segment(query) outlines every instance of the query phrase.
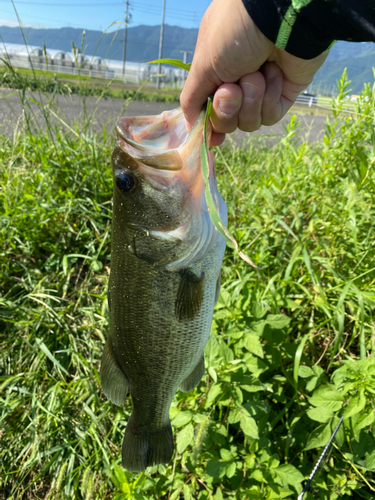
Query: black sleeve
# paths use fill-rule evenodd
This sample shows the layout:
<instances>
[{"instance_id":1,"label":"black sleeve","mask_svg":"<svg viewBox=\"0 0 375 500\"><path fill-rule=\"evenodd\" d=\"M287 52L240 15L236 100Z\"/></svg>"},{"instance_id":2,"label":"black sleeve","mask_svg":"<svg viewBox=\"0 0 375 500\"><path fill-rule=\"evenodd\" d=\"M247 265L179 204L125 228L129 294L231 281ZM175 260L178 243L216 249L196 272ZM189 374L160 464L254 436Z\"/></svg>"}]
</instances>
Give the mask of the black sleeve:
<instances>
[{"instance_id":1,"label":"black sleeve","mask_svg":"<svg viewBox=\"0 0 375 500\"><path fill-rule=\"evenodd\" d=\"M244 5L252 19L265 36L277 46L298 57L305 59L314 58L329 48L335 40L358 41L375 41L375 0L242 0Z\"/></svg>"}]
</instances>

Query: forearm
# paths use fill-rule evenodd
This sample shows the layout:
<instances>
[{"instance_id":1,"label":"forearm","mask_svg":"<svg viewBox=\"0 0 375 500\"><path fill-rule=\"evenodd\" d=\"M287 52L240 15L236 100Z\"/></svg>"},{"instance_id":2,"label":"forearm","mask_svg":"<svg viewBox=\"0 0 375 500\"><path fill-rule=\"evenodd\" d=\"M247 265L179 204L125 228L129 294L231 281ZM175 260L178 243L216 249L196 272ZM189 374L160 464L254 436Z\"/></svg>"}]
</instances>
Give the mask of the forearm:
<instances>
[{"instance_id":1,"label":"forearm","mask_svg":"<svg viewBox=\"0 0 375 500\"><path fill-rule=\"evenodd\" d=\"M304 59L312 59L331 47L335 40L360 41L375 41L375 0L242 0L244 5L250 16L262 33L280 49L284 49L291 54Z\"/></svg>"}]
</instances>

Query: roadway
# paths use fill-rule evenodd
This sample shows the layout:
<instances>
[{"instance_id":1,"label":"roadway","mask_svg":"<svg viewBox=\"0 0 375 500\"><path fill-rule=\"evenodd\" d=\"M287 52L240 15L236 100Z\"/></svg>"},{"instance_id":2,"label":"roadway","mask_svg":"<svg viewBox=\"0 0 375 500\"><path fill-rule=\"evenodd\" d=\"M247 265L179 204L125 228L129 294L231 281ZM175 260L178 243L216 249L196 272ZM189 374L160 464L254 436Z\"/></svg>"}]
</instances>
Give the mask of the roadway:
<instances>
[{"instance_id":1,"label":"roadway","mask_svg":"<svg viewBox=\"0 0 375 500\"><path fill-rule=\"evenodd\" d=\"M34 131L46 131L46 120L42 114L47 114L52 125L60 123L62 128L68 130L68 126L84 132L86 126L100 134L106 125L107 135L113 133L113 128L118 117L122 115L147 115L158 114L164 110L173 109L179 105L175 103L166 103L133 101L129 103L119 99L87 98L75 95L70 96L56 95L53 102L49 102L49 98L37 92L27 92L23 102L21 93L7 89L0 89L0 134L9 137L13 135L15 130L21 130L26 116L30 119ZM301 125L296 134L299 139L311 142L319 140L324 134L326 116L313 115L312 108L296 106L291 110L297 113ZM257 131L249 135L238 130L232 137L239 144L249 137L264 137L269 147L279 141L285 134L284 128L288 123L292 114L288 113L278 124L268 127L263 126ZM36 102L44 104L40 107Z\"/></svg>"}]
</instances>

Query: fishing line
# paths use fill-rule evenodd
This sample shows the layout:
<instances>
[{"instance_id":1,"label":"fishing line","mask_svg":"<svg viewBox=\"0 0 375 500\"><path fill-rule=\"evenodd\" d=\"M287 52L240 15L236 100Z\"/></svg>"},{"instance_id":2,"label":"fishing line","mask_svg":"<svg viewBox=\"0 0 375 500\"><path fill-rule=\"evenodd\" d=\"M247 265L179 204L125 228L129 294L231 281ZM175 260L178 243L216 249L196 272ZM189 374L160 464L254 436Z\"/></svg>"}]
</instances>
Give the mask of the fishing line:
<instances>
[{"instance_id":1,"label":"fishing line","mask_svg":"<svg viewBox=\"0 0 375 500\"><path fill-rule=\"evenodd\" d=\"M323 451L316 464L303 490L300 495L299 495L297 500L302 500L305 494L310 488L312 481L324 459L331 446L334 439L343 421L344 417L342 416L339 421L333 433L332 434L330 439Z\"/></svg>"},{"instance_id":2,"label":"fishing line","mask_svg":"<svg viewBox=\"0 0 375 500\"><path fill-rule=\"evenodd\" d=\"M344 417L343 415L339 421L328 442L319 458L314 467L312 472L309 477L307 482L301 493L296 500L303 500L304 496L305 496L306 492L310 490L310 487L314 477L320 468L324 459L329 451L335 437L343 421ZM358 388L354 393L352 397L356 395L358 391ZM346 400L345 406L348 404L349 400Z\"/></svg>"}]
</instances>

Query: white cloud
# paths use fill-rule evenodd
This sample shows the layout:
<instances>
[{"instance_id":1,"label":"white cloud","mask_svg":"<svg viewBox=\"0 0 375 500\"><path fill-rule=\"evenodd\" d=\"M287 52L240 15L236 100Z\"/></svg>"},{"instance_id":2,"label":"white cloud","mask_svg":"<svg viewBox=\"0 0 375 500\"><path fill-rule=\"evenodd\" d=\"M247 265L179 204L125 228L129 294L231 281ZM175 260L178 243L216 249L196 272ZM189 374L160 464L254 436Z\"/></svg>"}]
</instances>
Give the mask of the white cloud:
<instances>
[{"instance_id":1,"label":"white cloud","mask_svg":"<svg viewBox=\"0 0 375 500\"><path fill-rule=\"evenodd\" d=\"M14 27L18 27L19 25L18 21L0 17L0 28L1 26ZM31 24L27 23L23 23L24 28L25 27L38 28L50 28L47 26L39 23Z\"/></svg>"}]
</instances>

